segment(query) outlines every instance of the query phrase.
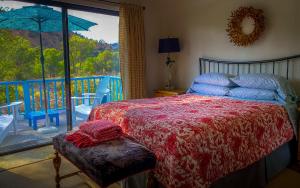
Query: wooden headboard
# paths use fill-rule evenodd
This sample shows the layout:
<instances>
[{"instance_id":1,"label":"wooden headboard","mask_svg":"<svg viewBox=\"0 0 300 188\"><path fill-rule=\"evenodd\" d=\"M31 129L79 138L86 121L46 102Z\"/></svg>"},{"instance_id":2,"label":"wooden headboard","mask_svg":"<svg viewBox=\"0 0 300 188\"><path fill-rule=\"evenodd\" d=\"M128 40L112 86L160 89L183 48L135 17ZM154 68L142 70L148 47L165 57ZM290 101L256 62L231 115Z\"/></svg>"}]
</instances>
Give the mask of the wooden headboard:
<instances>
[{"instance_id":1,"label":"wooden headboard","mask_svg":"<svg viewBox=\"0 0 300 188\"><path fill-rule=\"evenodd\" d=\"M251 61L234 61L222 60L206 58L199 58L200 70L200 74L207 73L215 72L220 73L228 73L232 74L237 75L241 73L268 73L283 76L288 79L289 79L291 73L290 62L300 58L300 55L293 55L295 56L290 56L281 58L265 60Z\"/></svg>"}]
</instances>

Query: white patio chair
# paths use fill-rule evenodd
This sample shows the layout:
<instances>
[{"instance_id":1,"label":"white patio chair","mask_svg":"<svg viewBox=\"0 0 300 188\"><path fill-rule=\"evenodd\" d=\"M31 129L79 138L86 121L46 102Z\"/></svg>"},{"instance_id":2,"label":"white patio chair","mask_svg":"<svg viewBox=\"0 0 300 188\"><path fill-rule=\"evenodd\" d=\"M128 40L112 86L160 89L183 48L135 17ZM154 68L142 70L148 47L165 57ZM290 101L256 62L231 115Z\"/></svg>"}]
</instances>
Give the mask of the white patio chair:
<instances>
[{"instance_id":1,"label":"white patio chair","mask_svg":"<svg viewBox=\"0 0 300 188\"><path fill-rule=\"evenodd\" d=\"M110 94L110 90L108 89L109 85L110 78L108 77L102 78L96 90L96 93L84 93L83 92L82 97L71 97L72 99L72 121L74 126L78 117L79 118L84 121L86 121L92 109L98 105L102 103L103 99L106 95L107 98L107 101L105 102L108 102L110 97L109 94ZM83 98L83 103L79 105L75 106L76 102L76 100L82 100ZM91 98L93 101L92 106L90 103Z\"/></svg>"},{"instance_id":2,"label":"white patio chair","mask_svg":"<svg viewBox=\"0 0 300 188\"><path fill-rule=\"evenodd\" d=\"M10 129L13 128L14 133L15 135L17 131L16 126L16 121L19 117L19 106L23 103L20 101L16 101L18 102L14 102L8 105L0 106L0 110L2 110L4 108L11 108L12 112L12 114L6 114L0 115L0 144L1 144L7 135Z\"/></svg>"}]
</instances>

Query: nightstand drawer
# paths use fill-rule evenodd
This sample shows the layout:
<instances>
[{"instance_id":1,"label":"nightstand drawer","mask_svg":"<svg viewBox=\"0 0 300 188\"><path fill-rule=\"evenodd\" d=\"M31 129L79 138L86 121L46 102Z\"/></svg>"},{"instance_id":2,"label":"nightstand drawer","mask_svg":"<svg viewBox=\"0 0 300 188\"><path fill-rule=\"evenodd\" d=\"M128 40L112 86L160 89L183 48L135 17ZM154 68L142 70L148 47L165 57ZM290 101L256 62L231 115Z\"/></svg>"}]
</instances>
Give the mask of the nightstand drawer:
<instances>
[{"instance_id":1,"label":"nightstand drawer","mask_svg":"<svg viewBox=\"0 0 300 188\"><path fill-rule=\"evenodd\" d=\"M157 90L154 92L154 96L157 97L173 96L184 94L186 92L183 90Z\"/></svg>"}]
</instances>

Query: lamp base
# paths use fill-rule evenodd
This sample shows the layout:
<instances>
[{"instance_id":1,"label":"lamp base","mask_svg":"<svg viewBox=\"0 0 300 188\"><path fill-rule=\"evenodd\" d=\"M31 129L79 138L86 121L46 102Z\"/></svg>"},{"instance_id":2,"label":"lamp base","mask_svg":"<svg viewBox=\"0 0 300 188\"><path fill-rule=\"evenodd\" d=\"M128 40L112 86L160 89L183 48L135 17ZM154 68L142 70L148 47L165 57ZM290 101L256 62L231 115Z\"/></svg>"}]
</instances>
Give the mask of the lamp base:
<instances>
[{"instance_id":1,"label":"lamp base","mask_svg":"<svg viewBox=\"0 0 300 188\"><path fill-rule=\"evenodd\" d=\"M167 82L165 86L165 89L168 90L173 90L175 88L172 82L173 73L172 69L173 71L173 65L175 61L171 61L169 57L168 58L169 63L167 63L167 68L168 72L167 75L168 73L167 79L168 77Z\"/></svg>"}]
</instances>

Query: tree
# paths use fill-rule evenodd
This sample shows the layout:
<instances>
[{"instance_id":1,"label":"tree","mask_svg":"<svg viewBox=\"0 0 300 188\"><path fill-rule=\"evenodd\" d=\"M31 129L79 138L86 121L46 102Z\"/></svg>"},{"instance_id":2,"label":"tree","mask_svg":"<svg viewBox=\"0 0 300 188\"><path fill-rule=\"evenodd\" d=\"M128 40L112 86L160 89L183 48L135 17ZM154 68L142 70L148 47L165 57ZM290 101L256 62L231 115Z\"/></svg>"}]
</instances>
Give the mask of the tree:
<instances>
[{"instance_id":1,"label":"tree","mask_svg":"<svg viewBox=\"0 0 300 188\"><path fill-rule=\"evenodd\" d=\"M104 51L97 53L99 54L95 57L91 57L87 58L83 64L83 65L82 69L85 74L106 75L114 75L118 74L120 69L119 66L119 53L117 52L113 52L110 50L104 50Z\"/></svg>"},{"instance_id":2,"label":"tree","mask_svg":"<svg viewBox=\"0 0 300 188\"><path fill-rule=\"evenodd\" d=\"M113 55L111 51L107 50L104 50L104 51L98 54L97 59L97 64L95 64L96 66L100 64L101 64L100 69L97 70L100 71L100 74L108 74L106 73L111 72L112 68L112 59Z\"/></svg>"},{"instance_id":3,"label":"tree","mask_svg":"<svg viewBox=\"0 0 300 188\"><path fill-rule=\"evenodd\" d=\"M64 75L63 70L64 72L63 54L62 51L58 50L54 48L47 48L44 50L45 64L45 70L47 77L53 77L62 76Z\"/></svg>"},{"instance_id":4,"label":"tree","mask_svg":"<svg viewBox=\"0 0 300 188\"><path fill-rule=\"evenodd\" d=\"M94 64L96 61L96 57L90 57L88 58L87 58L83 64L82 68L84 73L88 75L95 75L95 71Z\"/></svg>"},{"instance_id":5,"label":"tree","mask_svg":"<svg viewBox=\"0 0 300 188\"><path fill-rule=\"evenodd\" d=\"M120 73L120 64L119 57L119 53L118 51L114 51L113 54L112 61L113 63L112 68L113 66L112 71L114 75L115 73L115 75Z\"/></svg>"},{"instance_id":6,"label":"tree","mask_svg":"<svg viewBox=\"0 0 300 188\"><path fill-rule=\"evenodd\" d=\"M0 69L6 71L0 71L0 75L1 81L6 80L10 80L8 79L13 78L13 74L11 70L14 68L14 63L13 65L12 61L9 61L9 56L7 55L7 51L9 50L11 46L8 42L13 40L13 36L10 32L3 30L1 30L0 33L0 55L1 59L0 64Z\"/></svg>"},{"instance_id":7,"label":"tree","mask_svg":"<svg viewBox=\"0 0 300 188\"><path fill-rule=\"evenodd\" d=\"M0 64L0 69L6 71L1 71L0 76L1 80L22 80L32 78L32 72L38 52L37 48L32 48L30 41L20 36L14 36L11 32L7 31L0 31L0 49L1 47L0 55L1 59Z\"/></svg>"},{"instance_id":8,"label":"tree","mask_svg":"<svg viewBox=\"0 0 300 188\"><path fill-rule=\"evenodd\" d=\"M93 56L94 49L96 48L97 41L79 36L75 34L73 34L70 38L69 45L70 43L70 58L71 68L71 72L73 75L77 75L82 73L82 63L88 58Z\"/></svg>"}]
</instances>

